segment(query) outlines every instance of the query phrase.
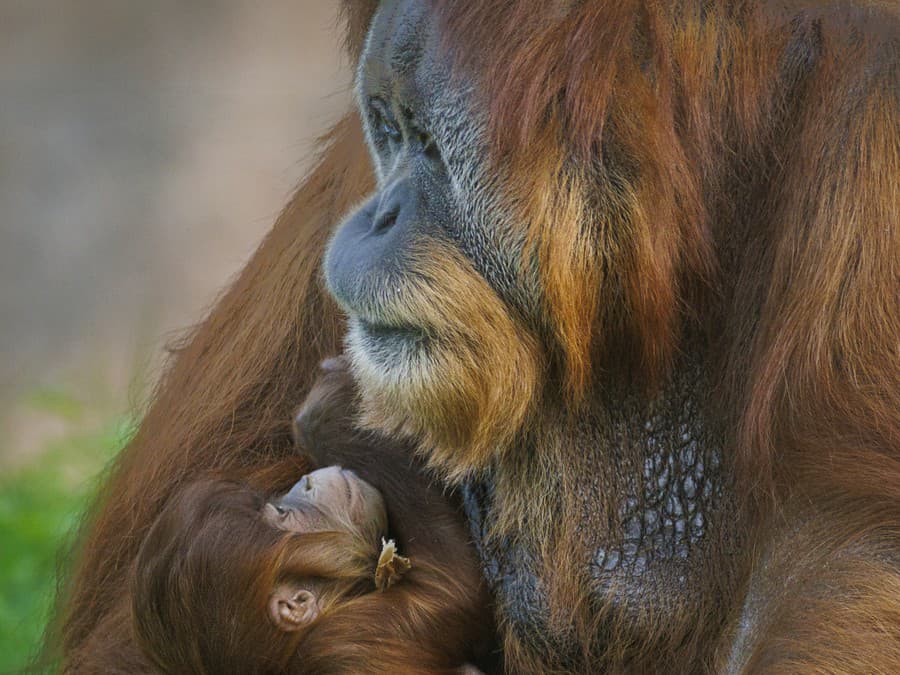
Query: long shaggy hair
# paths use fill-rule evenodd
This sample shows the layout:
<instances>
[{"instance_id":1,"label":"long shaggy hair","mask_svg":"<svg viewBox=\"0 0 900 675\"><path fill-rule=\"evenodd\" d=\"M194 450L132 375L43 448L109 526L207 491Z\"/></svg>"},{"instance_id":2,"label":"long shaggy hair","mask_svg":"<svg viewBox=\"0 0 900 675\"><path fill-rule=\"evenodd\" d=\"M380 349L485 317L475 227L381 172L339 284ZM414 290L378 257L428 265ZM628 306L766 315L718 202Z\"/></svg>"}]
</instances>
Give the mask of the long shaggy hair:
<instances>
[{"instance_id":1,"label":"long shaggy hair","mask_svg":"<svg viewBox=\"0 0 900 675\"><path fill-rule=\"evenodd\" d=\"M351 595L372 591L378 550L376 540L351 530L291 533L275 529L263 520L264 493L230 481L197 481L176 496L167 506L149 532L138 554L131 589L136 642L163 672L211 673L232 671L244 673L287 672L305 635L301 632L285 632L275 628L268 615L268 601L273 589L284 579L315 578L324 580L323 591L318 599L322 620L327 620L330 610Z\"/></svg>"},{"instance_id":2,"label":"long shaggy hair","mask_svg":"<svg viewBox=\"0 0 900 675\"><path fill-rule=\"evenodd\" d=\"M527 0L469 3L437 1L449 54L465 67L477 62L496 161L513 165L511 185L540 260L548 312L566 358L568 388L577 395L596 380L596 367L615 368L625 360L630 375L659 376L683 347L685 325L700 322L722 347L727 376L722 386L740 427L740 451L751 475L771 476L775 447L892 450L900 446L900 389L896 384L900 321L895 290L900 280L898 93L898 17L882 3L789 4L770 2L549 2L539 8Z\"/></svg>"},{"instance_id":3,"label":"long shaggy hair","mask_svg":"<svg viewBox=\"0 0 900 675\"><path fill-rule=\"evenodd\" d=\"M889 662L892 628L885 611L895 611L897 574L880 561L896 561L900 468L900 389L897 385L900 267L900 217L897 13L888 3L819 3L760 0L690 2L485 0L477 3L434 0L449 58L458 59L460 71L477 66L491 137L491 161L507 175L507 189L538 260L553 343L515 350L516 363L561 362L566 403L575 410L611 377L631 378L652 392L695 339L710 346L718 377L711 386L721 426L732 431L738 497L767 503L754 548L739 563L756 570L746 587L779 588L791 578L819 594L830 585L853 602L788 605L775 591L754 596L771 616L771 633L729 634L729 645L744 645L749 664L811 664L814 656L798 637L808 633L838 671L841 653L869 654L871 663ZM115 614L115 599L146 532L175 489L218 470L239 477L290 452L289 413L309 387L318 360L340 350L341 325L333 304L323 292L318 265L332 225L374 186L358 118L350 114L323 140L323 156L243 273L176 353L137 435L118 460L85 526L62 617L63 650L72 655ZM469 456L439 458L452 476L484 463L494 440L504 442L534 409L537 385L513 388L509 363L490 364L490 384L477 371L462 379L459 399L436 401L433 430L474 448ZM348 49L356 57L377 2L344 0ZM784 547L795 540L805 547L795 569L783 563ZM485 299L474 316L479 325L489 323L497 310ZM554 476L554 455L536 447L544 475ZM830 527L815 527L803 514L810 503ZM780 632L784 637L765 654L752 646ZM482 402L468 426L465 400ZM827 566L833 551L845 551L842 565ZM484 330L518 330L503 321ZM385 419L391 429L416 421Z\"/></svg>"}]
</instances>

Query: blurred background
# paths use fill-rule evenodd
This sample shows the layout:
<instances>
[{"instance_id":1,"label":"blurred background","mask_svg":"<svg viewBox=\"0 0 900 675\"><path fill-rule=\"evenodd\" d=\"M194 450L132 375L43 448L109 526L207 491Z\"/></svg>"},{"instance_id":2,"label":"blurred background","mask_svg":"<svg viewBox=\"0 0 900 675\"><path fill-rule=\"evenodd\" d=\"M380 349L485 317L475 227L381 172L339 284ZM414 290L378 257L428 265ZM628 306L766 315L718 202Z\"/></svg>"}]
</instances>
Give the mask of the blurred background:
<instances>
[{"instance_id":1,"label":"blurred background","mask_svg":"<svg viewBox=\"0 0 900 675\"><path fill-rule=\"evenodd\" d=\"M315 140L349 105L350 71L340 52L334 0L153 0L0 0L0 674L22 667L37 644L53 592L58 555L107 462L127 438L160 371L163 346L200 319L220 291L244 264L309 165Z\"/></svg>"}]
</instances>

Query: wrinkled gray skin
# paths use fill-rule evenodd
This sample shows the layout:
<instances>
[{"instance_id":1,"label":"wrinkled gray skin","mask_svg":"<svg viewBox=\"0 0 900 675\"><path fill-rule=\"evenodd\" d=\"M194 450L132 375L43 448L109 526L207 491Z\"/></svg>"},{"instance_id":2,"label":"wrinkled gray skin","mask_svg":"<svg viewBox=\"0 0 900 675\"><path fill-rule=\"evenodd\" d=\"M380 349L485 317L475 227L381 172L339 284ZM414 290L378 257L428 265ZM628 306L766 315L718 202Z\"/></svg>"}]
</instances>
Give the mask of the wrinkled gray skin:
<instances>
[{"instance_id":1,"label":"wrinkled gray skin","mask_svg":"<svg viewBox=\"0 0 900 675\"><path fill-rule=\"evenodd\" d=\"M498 204L503 181L491 176L485 164L485 126L472 90L458 74L451 86L447 61L442 58L423 2L408 0L383 2L371 29L358 73L357 96L378 179L378 192L342 225L330 245L325 263L328 286L347 312L368 353L387 367L415 340L416 327L395 325L378 311L385 295L404 274L411 248L427 238L448 242L460 250L521 321L539 334L537 279L518 273L523 241ZM568 494L581 506L579 512L567 511L560 500L561 477L548 475L535 489L548 491L543 501L554 511L554 522L574 523L582 537L578 551L587 594L608 619L598 622L596 640L631 638L639 640L649 611L657 626L671 616L699 615L721 595L703 568L734 546L728 509L722 505L721 435L706 423L702 358L688 354L672 379L652 401L622 386L609 386L577 420L569 419L552 430L555 438L564 437L578 458L566 478ZM550 623L539 557L540 543L526 529L498 543L487 541L485 526L491 522L501 471L524 471L541 476L531 449L542 444L542 438L522 437L514 463L494 467L492 475L464 486L463 497L469 522L500 617L519 643L549 664L564 668L578 663L578 645L569 626ZM615 522L597 516L596 503L609 493L622 495Z\"/></svg>"},{"instance_id":2,"label":"wrinkled gray skin","mask_svg":"<svg viewBox=\"0 0 900 675\"><path fill-rule=\"evenodd\" d=\"M358 72L357 98L378 180L378 193L343 225L328 248L325 267L330 291L352 315L352 320L383 327L387 320L378 314L382 293L393 288L392 278L404 274L405 258L417 243L430 239L449 242L461 251L502 298L523 315L535 321L538 296L535 278L523 282L518 273L519 255L523 245L521 229L505 222L502 210L497 207L499 181L490 177L485 161L487 155L483 120L474 104L474 94L458 77L451 83L449 66L440 55L435 31L429 25L424 2L384 2L374 20Z\"/></svg>"}]
</instances>

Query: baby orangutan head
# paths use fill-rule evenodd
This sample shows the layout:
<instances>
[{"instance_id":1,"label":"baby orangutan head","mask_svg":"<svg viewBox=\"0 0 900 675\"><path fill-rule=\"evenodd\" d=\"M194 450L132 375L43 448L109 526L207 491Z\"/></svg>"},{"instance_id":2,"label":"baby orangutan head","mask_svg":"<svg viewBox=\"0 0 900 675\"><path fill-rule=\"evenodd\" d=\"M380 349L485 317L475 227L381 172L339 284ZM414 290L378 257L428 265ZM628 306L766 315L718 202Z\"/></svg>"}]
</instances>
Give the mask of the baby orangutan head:
<instances>
[{"instance_id":1,"label":"baby orangutan head","mask_svg":"<svg viewBox=\"0 0 900 675\"><path fill-rule=\"evenodd\" d=\"M305 650L301 645L347 603L375 590L375 570L388 520L381 494L353 473L333 466L306 474L284 495L268 499L263 492L229 481L209 480L191 485L165 507L143 544L135 564L132 584L134 633L145 654L165 672L303 672L295 663Z\"/></svg>"},{"instance_id":2,"label":"baby orangutan head","mask_svg":"<svg viewBox=\"0 0 900 675\"><path fill-rule=\"evenodd\" d=\"M319 547L311 546L301 554L296 551L289 555L288 568L296 572L280 579L271 594L268 607L271 620L283 631L290 632L302 629L317 617L330 593L348 590L335 588L334 579L345 579L348 572L359 570L371 578L373 557L380 534L385 533L387 524L384 502L379 492L352 472L338 467L327 467L305 475L282 497L269 501L263 508L263 519L276 530L296 535L328 533L337 548L326 551L324 560L314 562L310 556ZM322 565L321 571L310 569L298 577L298 556L303 559L302 565ZM338 566L333 570L339 576L330 578L320 572L328 572L328 558ZM334 541L334 535L344 535L345 542Z\"/></svg>"}]
</instances>

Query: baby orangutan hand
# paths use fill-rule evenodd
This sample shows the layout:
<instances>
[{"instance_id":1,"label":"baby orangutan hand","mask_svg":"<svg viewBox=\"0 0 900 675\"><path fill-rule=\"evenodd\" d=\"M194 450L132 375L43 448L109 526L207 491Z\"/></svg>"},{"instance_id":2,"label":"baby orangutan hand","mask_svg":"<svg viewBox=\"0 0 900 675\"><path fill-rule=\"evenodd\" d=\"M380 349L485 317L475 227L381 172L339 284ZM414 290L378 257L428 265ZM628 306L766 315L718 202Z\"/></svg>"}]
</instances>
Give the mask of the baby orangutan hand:
<instances>
[{"instance_id":1,"label":"baby orangutan hand","mask_svg":"<svg viewBox=\"0 0 900 675\"><path fill-rule=\"evenodd\" d=\"M379 591L383 592L396 582L400 580L411 567L411 563L409 558L399 555L394 541L382 539L382 549L378 561L375 574L375 584Z\"/></svg>"}]
</instances>

